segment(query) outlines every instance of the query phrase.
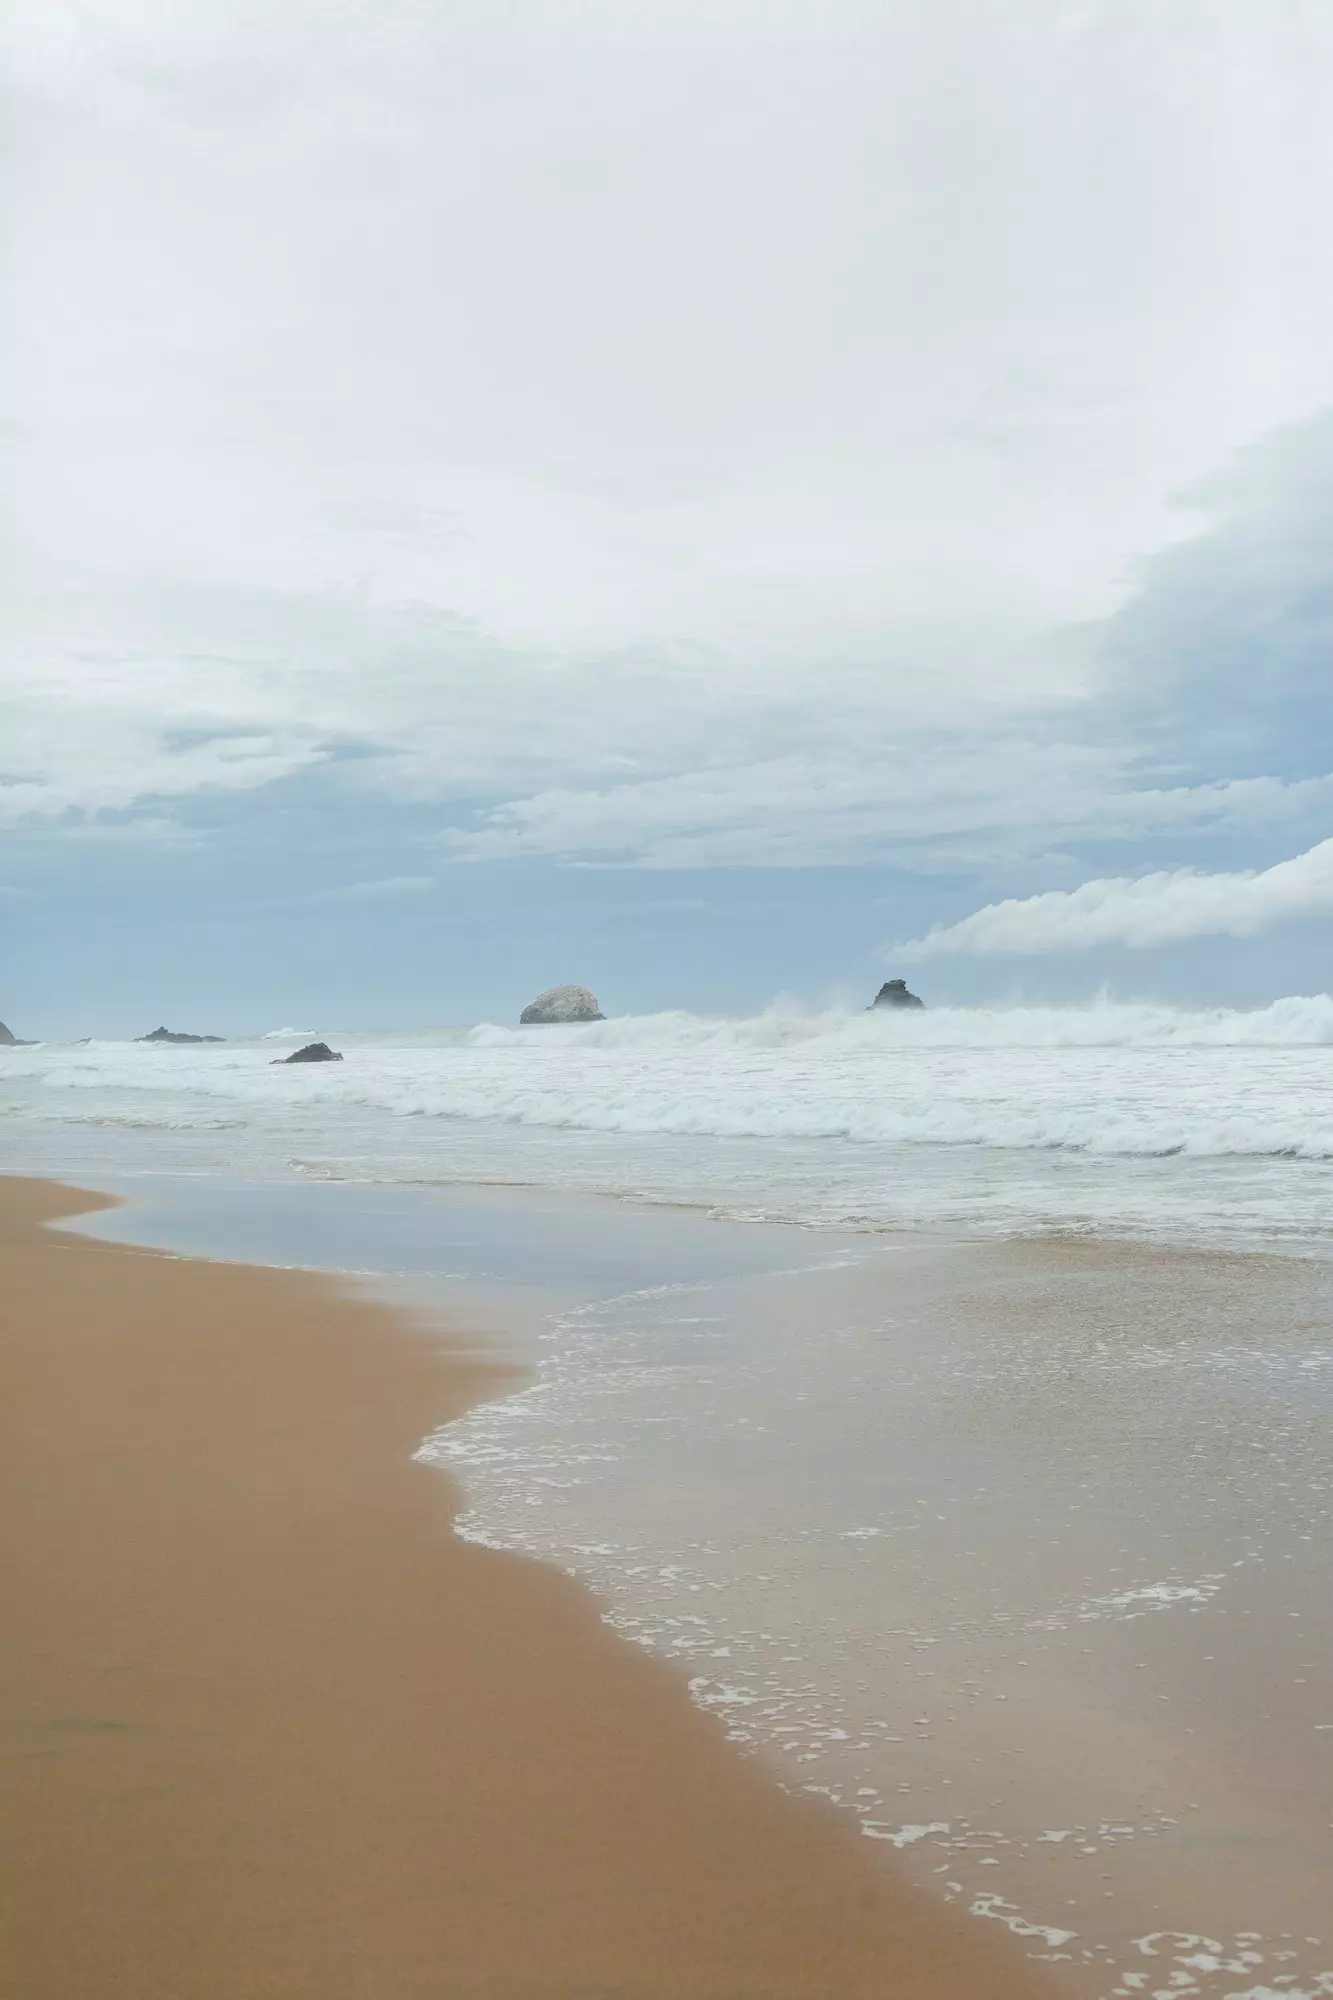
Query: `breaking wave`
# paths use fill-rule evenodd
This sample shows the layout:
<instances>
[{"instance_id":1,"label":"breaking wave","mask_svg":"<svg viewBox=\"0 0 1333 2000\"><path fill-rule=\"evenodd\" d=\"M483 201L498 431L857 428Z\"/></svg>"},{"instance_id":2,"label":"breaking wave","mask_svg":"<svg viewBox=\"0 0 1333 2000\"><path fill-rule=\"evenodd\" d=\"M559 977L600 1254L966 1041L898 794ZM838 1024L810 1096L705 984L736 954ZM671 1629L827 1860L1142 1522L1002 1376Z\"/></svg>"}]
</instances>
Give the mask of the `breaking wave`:
<instances>
[{"instance_id":1,"label":"breaking wave","mask_svg":"<svg viewBox=\"0 0 1333 2000\"><path fill-rule=\"evenodd\" d=\"M850 1226L1108 1230L1196 1239L1328 1240L1333 1139L1333 998L1291 996L1259 1010L1188 1009L1104 999L1084 1007L1000 1007L889 1014L774 1006L748 1019L709 1019L680 1012L523 1030L490 1024L397 1036L334 1036L346 1060L330 1067L273 1067L273 1039L168 1048L113 1042L0 1050L0 1157L26 1169L74 1173L80 1161L150 1170L429 1182L508 1181L702 1206L727 1214Z\"/></svg>"},{"instance_id":2,"label":"breaking wave","mask_svg":"<svg viewBox=\"0 0 1333 2000\"><path fill-rule=\"evenodd\" d=\"M1216 1007L1190 1009L1148 1002L1121 1002L1105 996L1084 1006L940 1007L917 1012L834 1009L811 1013L781 1001L747 1018L701 1017L683 1011L541 1028L542 1041L557 1038L571 1046L622 1049L665 1047L777 1048L803 1044L871 1050L898 1047L939 1049L1022 1048L1333 1047L1333 995L1318 994L1283 998L1251 1010ZM472 1044L492 1047L529 1045L533 1030L485 1024L470 1031Z\"/></svg>"},{"instance_id":3,"label":"breaking wave","mask_svg":"<svg viewBox=\"0 0 1333 2000\"><path fill-rule=\"evenodd\" d=\"M534 1029L484 1025L404 1037L341 1037L347 1060L330 1069L273 1069L270 1039L171 1049L110 1042L4 1051L3 1078L9 1092L26 1083L29 1117L146 1119L175 1127L216 1121L222 1109L336 1140L350 1118L439 1120L653 1139L829 1142L892 1148L1050 1149L1110 1156L1266 1156L1317 1161L1333 1158L1333 1077L1325 1051L1333 1045L1333 998L1317 995L1286 998L1259 1010L1187 1009L1103 999L1086 1007L941 1008L918 1014L836 1010L813 1014L780 1003L749 1019L714 1019L675 1012Z\"/></svg>"}]
</instances>

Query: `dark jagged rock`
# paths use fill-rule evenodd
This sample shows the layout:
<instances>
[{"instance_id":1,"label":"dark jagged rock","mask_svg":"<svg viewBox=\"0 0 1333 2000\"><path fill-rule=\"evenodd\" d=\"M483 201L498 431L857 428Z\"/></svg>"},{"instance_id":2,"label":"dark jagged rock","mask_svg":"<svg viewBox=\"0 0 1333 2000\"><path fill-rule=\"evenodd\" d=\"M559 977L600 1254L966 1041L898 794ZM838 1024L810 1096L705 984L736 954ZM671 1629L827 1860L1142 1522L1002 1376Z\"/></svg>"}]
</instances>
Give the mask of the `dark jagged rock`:
<instances>
[{"instance_id":1,"label":"dark jagged rock","mask_svg":"<svg viewBox=\"0 0 1333 2000\"><path fill-rule=\"evenodd\" d=\"M186 1032L170 1031L163 1025L136 1040L141 1042L179 1045L188 1044L221 1043L225 1038L214 1035L203 1035Z\"/></svg>"},{"instance_id":2,"label":"dark jagged rock","mask_svg":"<svg viewBox=\"0 0 1333 2000\"><path fill-rule=\"evenodd\" d=\"M925 1003L917 996L909 991L904 980L900 978L885 982L881 987L868 1012L877 1009L922 1009Z\"/></svg>"},{"instance_id":3,"label":"dark jagged rock","mask_svg":"<svg viewBox=\"0 0 1333 2000\"><path fill-rule=\"evenodd\" d=\"M0 1047L10 1047L33 1046L32 1042L16 1036L0 1021Z\"/></svg>"},{"instance_id":4,"label":"dark jagged rock","mask_svg":"<svg viewBox=\"0 0 1333 2000\"><path fill-rule=\"evenodd\" d=\"M594 996L588 989L575 985L564 985L551 988L538 995L523 1011L520 1017L520 1025L541 1025L571 1022L591 1022L605 1019Z\"/></svg>"},{"instance_id":5,"label":"dark jagged rock","mask_svg":"<svg viewBox=\"0 0 1333 2000\"><path fill-rule=\"evenodd\" d=\"M272 1066L321 1062L336 1062L344 1060L342 1054L334 1051L325 1043L321 1041L308 1044L284 1058L274 1058Z\"/></svg>"}]
</instances>

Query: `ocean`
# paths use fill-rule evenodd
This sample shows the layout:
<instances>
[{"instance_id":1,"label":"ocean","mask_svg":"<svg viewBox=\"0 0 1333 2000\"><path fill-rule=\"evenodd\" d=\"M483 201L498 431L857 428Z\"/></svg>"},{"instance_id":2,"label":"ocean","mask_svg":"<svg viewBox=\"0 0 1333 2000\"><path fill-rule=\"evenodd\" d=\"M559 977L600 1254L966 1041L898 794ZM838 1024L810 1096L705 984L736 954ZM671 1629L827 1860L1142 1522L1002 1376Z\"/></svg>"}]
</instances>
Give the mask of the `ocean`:
<instances>
[{"instance_id":1,"label":"ocean","mask_svg":"<svg viewBox=\"0 0 1333 2000\"><path fill-rule=\"evenodd\" d=\"M425 1184L514 1182L701 1207L721 1215L855 1229L911 1228L1002 1234L1056 1231L1312 1247L1328 1240L1333 1139L1333 997L1289 997L1252 1012L1102 1001L1087 1006L939 1009L917 1014L802 1012L778 1005L745 1020L672 1013L534 1030L487 1025L390 1036L336 1035L343 1064L288 1070L271 1064L303 1037L285 1034L193 1048L103 1041L0 1051L0 1103L9 1147L24 1155L141 1168Z\"/></svg>"},{"instance_id":2,"label":"ocean","mask_svg":"<svg viewBox=\"0 0 1333 2000\"><path fill-rule=\"evenodd\" d=\"M1099 1001L1086 1007L811 1014L778 1005L745 1021L675 1014L516 1031L495 1025L376 1037L319 1025L197 1048L98 1042L0 1051L0 1163L129 1195L93 1231L187 1253L313 1265L391 1285L426 1315L506 1337L532 1366L514 1393L422 1440L423 1459L461 1477L469 1501L461 1531L579 1576L626 1639L670 1662L743 1752L850 1815L899 1865L979 1919L1006 1925L1076 2000L1312 2000L1333 1993L1333 999L1304 996L1248 1012ZM284 1068L274 1060L315 1031L345 1052L339 1065Z\"/></svg>"}]
</instances>

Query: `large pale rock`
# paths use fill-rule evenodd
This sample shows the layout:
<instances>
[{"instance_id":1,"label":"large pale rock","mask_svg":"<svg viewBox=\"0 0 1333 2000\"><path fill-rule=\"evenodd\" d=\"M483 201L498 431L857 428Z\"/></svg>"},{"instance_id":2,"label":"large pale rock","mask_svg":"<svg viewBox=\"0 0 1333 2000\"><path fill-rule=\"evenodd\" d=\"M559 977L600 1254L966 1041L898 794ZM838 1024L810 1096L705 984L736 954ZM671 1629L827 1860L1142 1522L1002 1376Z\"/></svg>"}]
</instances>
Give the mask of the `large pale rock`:
<instances>
[{"instance_id":1,"label":"large pale rock","mask_svg":"<svg viewBox=\"0 0 1333 2000\"><path fill-rule=\"evenodd\" d=\"M604 1019L596 998L588 989L575 985L563 985L548 989L536 997L523 1011L519 1023L525 1025L599 1021Z\"/></svg>"},{"instance_id":2,"label":"large pale rock","mask_svg":"<svg viewBox=\"0 0 1333 2000\"><path fill-rule=\"evenodd\" d=\"M19 1039L0 1021L0 1046L12 1047L20 1045Z\"/></svg>"},{"instance_id":3,"label":"large pale rock","mask_svg":"<svg viewBox=\"0 0 1333 2000\"><path fill-rule=\"evenodd\" d=\"M908 990L904 981L900 978L884 982L871 1006L871 1010L878 1009L922 1009L925 1002Z\"/></svg>"}]
</instances>

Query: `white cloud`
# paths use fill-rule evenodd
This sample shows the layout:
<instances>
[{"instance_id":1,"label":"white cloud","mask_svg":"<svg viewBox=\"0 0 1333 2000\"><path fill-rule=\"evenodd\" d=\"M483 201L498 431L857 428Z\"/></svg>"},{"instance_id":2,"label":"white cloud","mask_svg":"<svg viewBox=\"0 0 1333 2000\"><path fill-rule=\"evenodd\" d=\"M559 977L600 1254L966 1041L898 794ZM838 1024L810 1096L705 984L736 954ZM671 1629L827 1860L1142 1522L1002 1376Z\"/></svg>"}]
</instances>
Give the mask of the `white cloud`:
<instances>
[{"instance_id":1,"label":"white cloud","mask_svg":"<svg viewBox=\"0 0 1333 2000\"><path fill-rule=\"evenodd\" d=\"M907 963L945 954L1048 954L1112 945L1146 948L1204 936L1249 937L1282 922L1322 915L1333 909L1333 839L1327 839L1296 857L1261 871L1204 873L1191 868L1161 871L1137 878L1095 879L1072 891L1057 891L990 904L954 925L936 928L921 938L893 946L887 955Z\"/></svg>"},{"instance_id":2,"label":"white cloud","mask_svg":"<svg viewBox=\"0 0 1333 2000\"><path fill-rule=\"evenodd\" d=\"M1290 783L1270 777L1172 788L1138 786L1132 760L1126 751L960 730L944 745L879 735L866 717L858 746L820 739L820 718L809 718L805 745L763 761L717 761L702 770L619 782L600 789L555 789L487 808L475 827L451 829L439 841L456 861L529 857L618 860L654 868L775 867L883 861L907 869L957 866L961 846L968 862L990 868L1040 850L1054 837L1138 838L1158 829L1191 828L1204 835L1300 819L1333 809L1333 775Z\"/></svg>"},{"instance_id":3,"label":"white cloud","mask_svg":"<svg viewBox=\"0 0 1333 2000\"><path fill-rule=\"evenodd\" d=\"M1180 532L1166 496L1260 429L1303 413L1333 390L1333 241L1323 227L1333 20L1283 4L1219 25L1211 4L901 4L838 0L818 9L667 3L343 8L296 0L260 18L242 0L13 0L4 27L18 213L1 375L14 402L4 487L30 596L0 671L9 811L93 810L290 775L346 736L392 752L379 779L412 795L602 790L620 766L705 789L715 764L783 760L841 706L865 745L857 783L882 771L887 742L1080 697L1081 661L1033 643L1046 628L1111 610L1130 555ZM258 732L181 749L175 725ZM834 815L849 750L824 778Z\"/></svg>"},{"instance_id":4,"label":"white cloud","mask_svg":"<svg viewBox=\"0 0 1333 2000\"><path fill-rule=\"evenodd\" d=\"M16 571L0 668L0 821L102 814L117 839L135 808L161 829L166 802L337 770L347 791L478 814L444 839L455 858L550 856L661 867L859 862L1000 867L1068 835L1241 827L1314 815L1319 798L1273 777L1195 785L1186 746L1164 777L1111 729L1088 745L1089 639L1042 636L1115 608L1133 556L1183 533L1168 496L1253 435L1333 395L1333 244L1321 212L1333 165L1333 20L1284 1L1219 27L1213 3L834 0L816 9L662 0L344 9L295 0L259 18L247 0L13 0L2 30L15 169L0 487Z\"/></svg>"},{"instance_id":5,"label":"white cloud","mask_svg":"<svg viewBox=\"0 0 1333 2000\"><path fill-rule=\"evenodd\" d=\"M426 893L435 886L433 877L397 876L380 880L355 883L321 890L312 895L309 900L316 903L364 903L395 900L412 897Z\"/></svg>"}]
</instances>

